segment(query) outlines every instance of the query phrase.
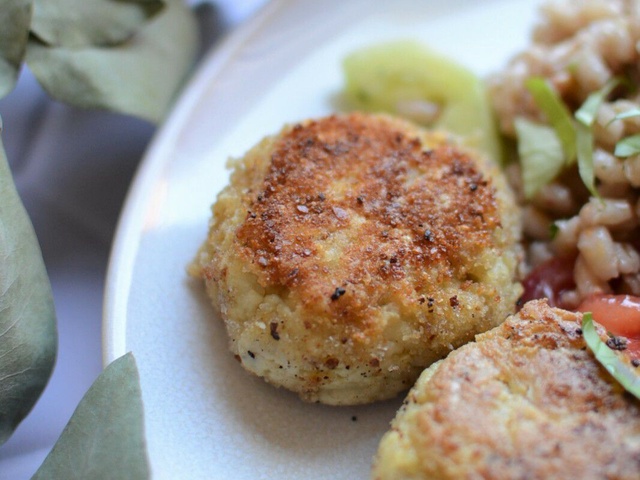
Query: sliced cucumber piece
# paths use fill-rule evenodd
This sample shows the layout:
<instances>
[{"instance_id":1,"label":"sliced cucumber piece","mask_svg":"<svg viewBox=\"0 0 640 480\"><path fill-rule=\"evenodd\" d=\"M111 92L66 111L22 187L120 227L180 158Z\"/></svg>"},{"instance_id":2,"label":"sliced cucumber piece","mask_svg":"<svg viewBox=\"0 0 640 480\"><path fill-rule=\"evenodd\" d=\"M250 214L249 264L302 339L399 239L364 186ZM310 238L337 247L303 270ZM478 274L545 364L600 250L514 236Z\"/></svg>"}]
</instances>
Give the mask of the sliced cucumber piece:
<instances>
[{"instance_id":1,"label":"sliced cucumber piece","mask_svg":"<svg viewBox=\"0 0 640 480\"><path fill-rule=\"evenodd\" d=\"M421 44L409 40L376 45L354 52L344 60L344 70L346 78L345 92L347 100L356 109L375 112L385 112L408 117L430 127L448 130L460 136L467 145L481 149L498 163L502 163L502 147L484 83L471 71Z\"/></svg>"}]
</instances>

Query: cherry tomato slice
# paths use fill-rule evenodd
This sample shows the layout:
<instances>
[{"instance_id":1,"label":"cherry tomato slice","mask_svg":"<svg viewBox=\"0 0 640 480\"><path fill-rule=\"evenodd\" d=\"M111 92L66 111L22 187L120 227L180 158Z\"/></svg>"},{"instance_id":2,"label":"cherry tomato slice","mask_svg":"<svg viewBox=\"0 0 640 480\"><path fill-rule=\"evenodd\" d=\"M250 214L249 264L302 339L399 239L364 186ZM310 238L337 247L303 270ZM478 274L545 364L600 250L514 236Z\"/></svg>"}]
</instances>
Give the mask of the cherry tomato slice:
<instances>
[{"instance_id":1,"label":"cherry tomato slice","mask_svg":"<svg viewBox=\"0 0 640 480\"><path fill-rule=\"evenodd\" d=\"M627 347L626 351L629 356L636 359L640 359L640 297L628 295L606 295L603 294L591 296L584 300L578 307L578 311L585 312L591 312L594 320L600 324L612 334L618 336L622 336L627 338Z\"/></svg>"},{"instance_id":2,"label":"cherry tomato slice","mask_svg":"<svg viewBox=\"0 0 640 480\"><path fill-rule=\"evenodd\" d=\"M595 321L601 324L609 331L615 335L630 337L640 337L640 297L628 295L605 295L604 294L590 296L579 305L578 311L585 312L591 312Z\"/></svg>"},{"instance_id":3,"label":"cherry tomato slice","mask_svg":"<svg viewBox=\"0 0 640 480\"><path fill-rule=\"evenodd\" d=\"M520 301L521 306L529 300L547 298L550 305L554 307L567 308L562 304L561 297L563 292L575 289L575 284L573 274L575 260L575 256L564 256L560 257L554 257L533 269L523 282L524 291Z\"/></svg>"}]
</instances>

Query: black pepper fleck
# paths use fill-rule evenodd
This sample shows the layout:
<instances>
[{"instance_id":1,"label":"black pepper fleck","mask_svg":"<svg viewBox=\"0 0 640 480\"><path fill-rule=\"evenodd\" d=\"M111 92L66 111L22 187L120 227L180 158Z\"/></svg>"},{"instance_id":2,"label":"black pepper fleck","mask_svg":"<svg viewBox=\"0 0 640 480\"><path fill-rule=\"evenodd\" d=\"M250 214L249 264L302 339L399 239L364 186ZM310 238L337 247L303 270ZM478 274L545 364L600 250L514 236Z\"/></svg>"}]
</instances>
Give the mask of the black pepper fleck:
<instances>
[{"instance_id":1,"label":"black pepper fleck","mask_svg":"<svg viewBox=\"0 0 640 480\"><path fill-rule=\"evenodd\" d=\"M470 190L472 191L476 191L478 187L479 186L475 183L471 183L470 186Z\"/></svg>"},{"instance_id":2,"label":"black pepper fleck","mask_svg":"<svg viewBox=\"0 0 640 480\"><path fill-rule=\"evenodd\" d=\"M635 367L636 367L640 366L640 359L633 359L631 362L631 364Z\"/></svg>"},{"instance_id":3,"label":"black pepper fleck","mask_svg":"<svg viewBox=\"0 0 640 480\"><path fill-rule=\"evenodd\" d=\"M432 234L431 230L427 229L424 233L424 239L428 241L432 241Z\"/></svg>"},{"instance_id":4,"label":"black pepper fleck","mask_svg":"<svg viewBox=\"0 0 640 480\"><path fill-rule=\"evenodd\" d=\"M625 350L627 347L627 339L623 337L613 336L606 340L606 345L610 348L614 350Z\"/></svg>"},{"instance_id":5,"label":"black pepper fleck","mask_svg":"<svg viewBox=\"0 0 640 480\"><path fill-rule=\"evenodd\" d=\"M277 322L271 322L270 325L270 333L273 339L278 340L280 339L280 336L277 330L278 329L278 325Z\"/></svg>"},{"instance_id":6,"label":"black pepper fleck","mask_svg":"<svg viewBox=\"0 0 640 480\"><path fill-rule=\"evenodd\" d=\"M428 297L427 301L428 313L433 313L434 311L434 305L435 299L431 297Z\"/></svg>"},{"instance_id":7,"label":"black pepper fleck","mask_svg":"<svg viewBox=\"0 0 640 480\"><path fill-rule=\"evenodd\" d=\"M255 354L251 351L247 351L248 354L252 359L255 358Z\"/></svg>"},{"instance_id":8,"label":"black pepper fleck","mask_svg":"<svg viewBox=\"0 0 640 480\"><path fill-rule=\"evenodd\" d=\"M357 415L356 417L355 415L351 417L351 420L354 422L358 421L357 420Z\"/></svg>"},{"instance_id":9,"label":"black pepper fleck","mask_svg":"<svg viewBox=\"0 0 640 480\"><path fill-rule=\"evenodd\" d=\"M337 300L343 295L347 292L346 291L345 289L341 287L337 287L331 296L331 300L335 301L336 300Z\"/></svg>"}]
</instances>

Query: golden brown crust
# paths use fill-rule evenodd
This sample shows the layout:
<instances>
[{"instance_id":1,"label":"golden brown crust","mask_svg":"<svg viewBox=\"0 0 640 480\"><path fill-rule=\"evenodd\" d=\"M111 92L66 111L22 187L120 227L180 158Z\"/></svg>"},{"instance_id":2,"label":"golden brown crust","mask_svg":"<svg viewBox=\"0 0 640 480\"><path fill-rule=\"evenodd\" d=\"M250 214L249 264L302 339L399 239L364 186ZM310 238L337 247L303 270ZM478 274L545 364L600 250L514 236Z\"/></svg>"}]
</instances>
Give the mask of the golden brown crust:
<instances>
[{"instance_id":1,"label":"golden brown crust","mask_svg":"<svg viewBox=\"0 0 640 480\"><path fill-rule=\"evenodd\" d=\"M383 437L372 477L378 479L456 479L460 478L513 479L536 478L627 479L640 478L640 406L637 400L625 392L585 347L580 327L580 315L549 307L544 300L527 303L518 316L510 317L503 325L477 337L477 343L465 345L438 364L436 371L425 374L410 393L390 432Z\"/></svg>"},{"instance_id":2,"label":"golden brown crust","mask_svg":"<svg viewBox=\"0 0 640 480\"><path fill-rule=\"evenodd\" d=\"M501 173L478 154L461 149L449 135L424 131L411 124L389 116L356 114L331 116L286 127L277 135L265 139L234 164L230 185L218 196L209 236L196 263L196 273L204 278L211 298L221 311L232 341L231 348L245 367L272 382L299 392L306 399L334 403L361 403L393 396L410 386L423 368L476 335L500 323L513 309L521 290L515 279L519 230L518 212Z\"/></svg>"},{"instance_id":3,"label":"golden brown crust","mask_svg":"<svg viewBox=\"0 0 640 480\"><path fill-rule=\"evenodd\" d=\"M295 292L310 306L326 304L339 321L361 323L367 316L367 305L378 301L389 282L402 282L409 276L414 284L423 285L432 281L429 269L437 266L442 276L464 279L466 259L489 245L492 233L501 223L493 186L478 169L475 160L458 148L443 143L427 151L415 132L407 131L405 124L398 124L380 117L375 119L354 116L333 116L296 125L278 139L264 180L257 190L251 190L248 214L236 234L247 261L258 266L262 285L282 285ZM326 250L336 246L331 237L333 233L347 230L351 241L340 246L340 261L327 260Z\"/></svg>"}]
</instances>

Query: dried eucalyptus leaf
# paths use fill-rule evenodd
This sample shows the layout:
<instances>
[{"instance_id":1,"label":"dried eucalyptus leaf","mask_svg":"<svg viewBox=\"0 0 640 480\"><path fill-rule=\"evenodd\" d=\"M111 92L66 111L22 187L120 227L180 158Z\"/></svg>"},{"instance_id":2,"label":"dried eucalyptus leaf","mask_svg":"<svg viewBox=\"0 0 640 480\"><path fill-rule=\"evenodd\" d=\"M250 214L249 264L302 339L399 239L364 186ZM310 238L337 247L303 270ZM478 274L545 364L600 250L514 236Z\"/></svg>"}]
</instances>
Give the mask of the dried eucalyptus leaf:
<instances>
[{"instance_id":1,"label":"dried eucalyptus leaf","mask_svg":"<svg viewBox=\"0 0 640 480\"><path fill-rule=\"evenodd\" d=\"M65 103L86 108L101 108L139 117L154 122L159 122L165 115L178 89L182 84L193 65L198 46L198 28L192 11L180 0L168 1L164 11L149 22L130 40L116 47L73 49L47 46L34 40L30 41L27 51L27 64L45 90L53 97Z\"/></svg>"},{"instance_id":2,"label":"dried eucalyptus leaf","mask_svg":"<svg viewBox=\"0 0 640 480\"><path fill-rule=\"evenodd\" d=\"M32 0L3 0L0 10L0 98L3 97L12 90L17 80L20 69L25 53L28 39L32 13Z\"/></svg>"},{"instance_id":3,"label":"dried eucalyptus leaf","mask_svg":"<svg viewBox=\"0 0 640 480\"><path fill-rule=\"evenodd\" d=\"M46 385L54 366L57 348L57 337L55 313L51 290L38 242L30 221L14 186L4 150L0 141L0 445L7 440L21 420L28 414Z\"/></svg>"},{"instance_id":4,"label":"dried eucalyptus leaf","mask_svg":"<svg viewBox=\"0 0 640 480\"><path fill-rule=\"evenodd\" d=\"M103 46L117 44L130 38L144 23L163 9L164 5L164 0L34 0L33 18L31 27L32 33L38 37L41 41L52 46L60 46L72 48L80 48L90 46Z\"/></svg>"},{"instance_id":5,"label":"dried eucalyptus leaf","mask_svg":"<svg viewBox=\"0 0 640 480\"><path fill-rule=\"evenodd\" d=\"M79 404L55 445L32 479L125 479L136 480L149 478L149 470L144 433L143 409L138 371L133 355L128 353L108 365L87 392Z\"/></svg>"}]
</instances>

